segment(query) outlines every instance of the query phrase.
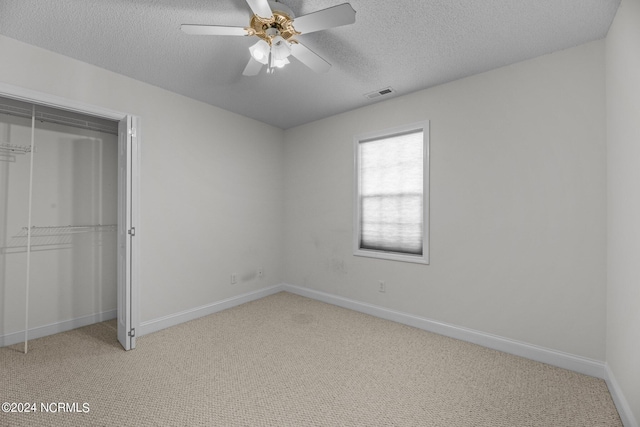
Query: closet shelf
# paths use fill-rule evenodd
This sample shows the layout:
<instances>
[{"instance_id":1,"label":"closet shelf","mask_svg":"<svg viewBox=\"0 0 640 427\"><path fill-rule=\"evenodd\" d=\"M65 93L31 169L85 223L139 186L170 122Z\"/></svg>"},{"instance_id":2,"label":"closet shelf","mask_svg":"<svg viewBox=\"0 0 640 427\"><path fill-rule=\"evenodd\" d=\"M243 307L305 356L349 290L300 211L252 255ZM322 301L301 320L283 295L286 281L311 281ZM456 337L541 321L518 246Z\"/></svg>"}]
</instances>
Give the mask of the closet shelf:
<instances>
[{"instance_id":1,"label":"closet shelf","mask_svg":"<svg viewBox=\"0 0 640 427\"><path fill-rule=\"evenodd\" d=\"M52 226L34 226L30 228L24 227L15 235L11 239L8 246L2 248L1 252L6 254L11 253L20 253L26 251L29 233L31 237L31 245L32 251L53 250L68 249L72 247L74 242L79 242L79 238L86 239L79 235L93 233L95 237L91 237L90 243L99 247L102 243L100 236L104 233L116 232L118 226L114 224L104 225L100 225Z\"/></svg>"},{"instance_id":2,"label":"closet shelf","mask_svg":"<svg viewBox=\"0 0 640 427\"><path fill-rule=\"evenodd\" d=\"M31 152L31 147L29 146L24 146L16 145L5 143L0 143L0 151L12 152L13 153L19 154L23 154Z\"/></svg>"},{"instance_id":3,"label":"closet shelf","mask_svg":"<svg viewBox=\"0 0 640 427\"><path fill-rule=\"evenodd\" d=\"M92 232L103 232L116 231L118 226L114 224L106 225L97 224L99 225L78 225L74 226L70 225L66 226L31 226L31 237L37 237L64 234L70 234ZM18 235L12 237L27 237L29 229L28 227L23 227Z\"/></svg>"}]
</instances>

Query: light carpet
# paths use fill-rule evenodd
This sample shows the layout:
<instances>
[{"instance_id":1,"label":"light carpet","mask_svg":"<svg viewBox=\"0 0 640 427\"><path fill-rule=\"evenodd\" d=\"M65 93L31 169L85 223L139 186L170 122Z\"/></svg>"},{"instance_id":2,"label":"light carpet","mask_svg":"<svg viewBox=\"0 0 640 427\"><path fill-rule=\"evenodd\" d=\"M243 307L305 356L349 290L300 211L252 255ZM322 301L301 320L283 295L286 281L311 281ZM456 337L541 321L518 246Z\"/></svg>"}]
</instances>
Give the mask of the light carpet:
<instances>
[{"instance_id":1,"label":"light carpet","mask_svg":"<svg viewBox=\"0 0 640 427\"><path fill-rule=\"evenodd\" d=\"M622 426L605 381L284 292L139 338L136 350L124 352L116 339L115 320L31 341L28 355L21 354L22 344L0 349L0 402L37 403L38 413L0 413L0 426L435 426ZM42 413L39 404L63 403L76 412Z\"/></svg>"}]
</instances>

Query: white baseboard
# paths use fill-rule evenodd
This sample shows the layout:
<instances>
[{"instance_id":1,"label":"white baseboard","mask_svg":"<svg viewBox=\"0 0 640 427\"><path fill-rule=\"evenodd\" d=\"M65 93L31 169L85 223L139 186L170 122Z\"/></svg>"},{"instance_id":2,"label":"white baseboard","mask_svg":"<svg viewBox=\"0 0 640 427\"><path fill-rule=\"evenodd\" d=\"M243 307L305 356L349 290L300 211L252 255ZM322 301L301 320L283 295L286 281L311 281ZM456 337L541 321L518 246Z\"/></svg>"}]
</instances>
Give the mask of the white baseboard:
<instances>
[{"instance_id":1,"label":"white baseboard","mask_svg":"<svg viewBox=\"0 0 640 427\"><path fill-rule=\"evenodd\" d=\"M103 312L94 314L68 320L29 329L28 338L29 340L68 331L74 329L112 319L117 318L117 310L110 310ZM24 342L24 330L0 336L0 347L11 345Z\"/></svg>"},{"instance_id":2,"label":"white baseboard","mask_svg":"<svg viewBox=\"0 0 640 427\"><path fill-rule=\"evenodd\" d=\"M220 301L206 305L187 310L148 321L142 322L139 327L138 337L151 333L173 326L221 311L230 308L271 295L285 290L282 285L276 285L267 288L233 297Z\"/></svg>"},{"instance_id":3,"label":"white baseboard","mask_svg":"<svg viewBox=\"0 0 640 427\"><path fill-rule=\"evenodd\" d=\"M283 284L283 290L324 302L400 323L439 334L530 359L602 379L605 379L605 366L604 362L586 358L486 333L433 320L381 307L310 289L288 284Z\"/></svg>"},{"instance_id":4,"label":"white baseboard","mask_svg":"<svg viewBox=\"0 0 640 427\"><path fill-rule=\"evenodd\" d=\"M610 393L615 404L624 426L627 427L640 427L640 425L634 416L629 405L620 388L615 377L608 364L605 364L605 380L609 389Z\"/></svg>"}]
</instances>

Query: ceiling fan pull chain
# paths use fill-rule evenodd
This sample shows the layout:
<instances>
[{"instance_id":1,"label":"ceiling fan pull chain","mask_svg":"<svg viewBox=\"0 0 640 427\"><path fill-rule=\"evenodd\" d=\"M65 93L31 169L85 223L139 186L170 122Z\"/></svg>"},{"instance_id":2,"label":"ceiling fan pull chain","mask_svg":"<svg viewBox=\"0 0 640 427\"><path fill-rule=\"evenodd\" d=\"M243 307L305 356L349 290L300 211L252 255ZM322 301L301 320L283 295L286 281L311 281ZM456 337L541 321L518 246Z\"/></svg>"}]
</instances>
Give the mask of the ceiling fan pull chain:
<instances>
[{"instance_id":1,"label":"ceiling fan pull chain","mask_svg":"<svg viewBox=\"0 0 640 427\"><path fill-rule=\"evenodd\" d=\"M267 63L268 65L267 72L267 74L272 74L274 69L273 64L273 55L270 48L269 52L268 61Z\"/></svg>"}]
</instances>

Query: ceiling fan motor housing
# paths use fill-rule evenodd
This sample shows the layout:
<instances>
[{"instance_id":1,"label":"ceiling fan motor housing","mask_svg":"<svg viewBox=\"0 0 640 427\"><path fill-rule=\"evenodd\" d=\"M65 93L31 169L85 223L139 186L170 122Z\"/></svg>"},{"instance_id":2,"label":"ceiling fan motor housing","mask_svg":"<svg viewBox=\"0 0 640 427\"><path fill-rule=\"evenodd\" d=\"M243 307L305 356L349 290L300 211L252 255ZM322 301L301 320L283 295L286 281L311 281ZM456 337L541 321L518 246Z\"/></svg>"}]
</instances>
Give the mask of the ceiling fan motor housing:
<instances>
[{"instance_id":1,"label":"ceiling fan motor housing","mask_svg":"<svg viewBox=\"0 0 640 427\"><path fill-rule=\"evenodd\" d=\"M270 6L273 14L271 17L265 18L255 15L251 18L250 26L246 28L249 36L254 35L262 39L271 45L275 37L280 36L289 43L297 43L294 37L302 33L296 31L293 25L294 15L290 8L280 3L269 1Z\"/></svg>"}]
</instances>

